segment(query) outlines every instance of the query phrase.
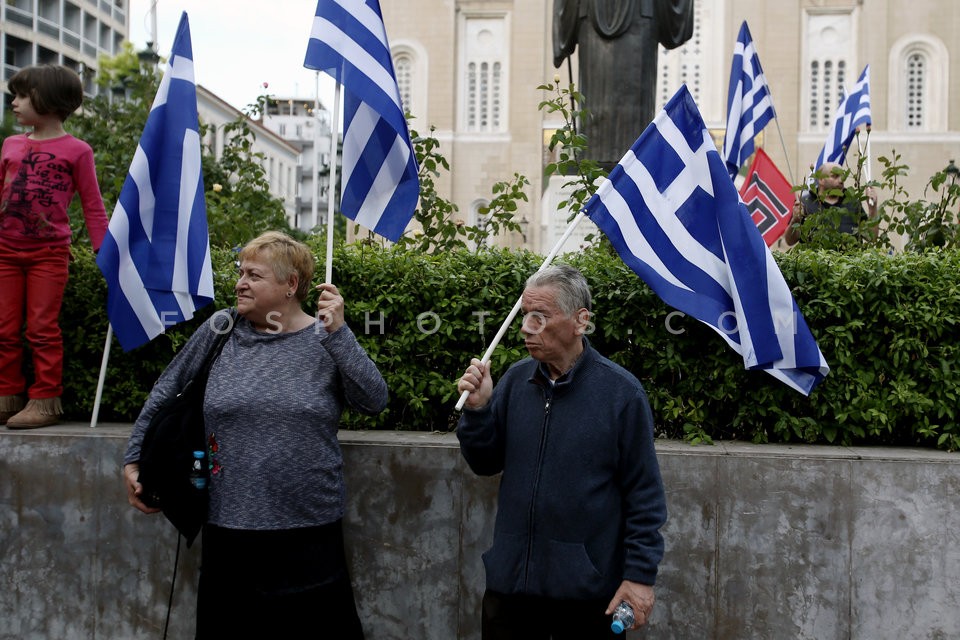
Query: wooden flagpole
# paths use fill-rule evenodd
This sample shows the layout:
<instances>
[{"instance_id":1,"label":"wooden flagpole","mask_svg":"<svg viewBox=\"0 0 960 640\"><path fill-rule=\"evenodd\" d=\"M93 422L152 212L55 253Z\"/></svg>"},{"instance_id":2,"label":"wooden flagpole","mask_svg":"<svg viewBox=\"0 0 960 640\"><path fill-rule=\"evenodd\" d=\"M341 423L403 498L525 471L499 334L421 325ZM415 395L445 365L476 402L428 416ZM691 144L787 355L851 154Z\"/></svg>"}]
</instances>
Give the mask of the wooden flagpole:
<instances>
[{"instance_id":1,"label":"wooden flagpole","mask_svg":"<svg viewBox=\"0 0 960 640\"><path fill-rule=\"evenodd\" d=\"M522 303L522 295L517 301L498 331L494 338L483 355L481 361L484 365L488 363L493 352L519 311ZM566 230L539 268L538 272L549 266L565 242L585 215L585 211L580 211L577 215L571 222ZM465 390L461 395L456 405L456 410L461 411L470 392Z\"/></svg>"}]
</instances>

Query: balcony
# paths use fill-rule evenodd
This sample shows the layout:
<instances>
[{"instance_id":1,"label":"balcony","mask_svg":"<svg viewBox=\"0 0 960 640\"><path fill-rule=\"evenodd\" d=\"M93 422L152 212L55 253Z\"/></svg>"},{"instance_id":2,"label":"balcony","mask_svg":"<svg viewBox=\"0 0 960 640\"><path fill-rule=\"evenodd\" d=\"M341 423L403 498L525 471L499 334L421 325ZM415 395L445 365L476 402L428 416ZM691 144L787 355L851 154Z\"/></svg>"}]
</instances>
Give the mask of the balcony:
<instances>
[{"instance_id":1,"label":"balcony","mask_svg":"<svg viewBox=\"0 0 960 640\"><path fill-rule=\"evenodd\" d=\"M33 29L34 25L33 15L31 11L24 10L12 5L7 5L5 8L5 19L11 22Z\"/></svg>"}]
</instances>

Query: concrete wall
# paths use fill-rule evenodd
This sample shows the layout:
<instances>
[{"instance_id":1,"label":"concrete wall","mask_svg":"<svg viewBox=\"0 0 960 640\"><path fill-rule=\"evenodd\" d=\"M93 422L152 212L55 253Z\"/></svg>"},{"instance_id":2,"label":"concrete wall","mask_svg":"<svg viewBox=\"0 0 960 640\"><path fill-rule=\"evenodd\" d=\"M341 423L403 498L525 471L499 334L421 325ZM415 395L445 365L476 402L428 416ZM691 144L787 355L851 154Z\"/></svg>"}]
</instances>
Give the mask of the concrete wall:
<instances>
[{"instance_id":1,"label":"concrete wall","mask_svg":"<svg viewBox=\"0 0 960 640\"><path fill-rule=\"evenodd\" d=\"M953 504L960 493L960 456L932 451L726 444L696 447L665 441L658 446L671 515L664 531L667 544L651 628L630 638L697 639L790 638L872 640L960 638L960 512ZM126 506L120 473L121 454L130 428L125 425L68 425L29 432L0 431L0 640L161 638L176 543L173 530L162 517L147 517ZM345 432L343 436L349 499L346 529L355 588L368 637L384 640L477 640L479 599L484 579L480 555L490 541L497 479L475 478L464 465L452 434ZM199 544L181 554L169 638L192 638Z\"/></svg>"}]
</instances>

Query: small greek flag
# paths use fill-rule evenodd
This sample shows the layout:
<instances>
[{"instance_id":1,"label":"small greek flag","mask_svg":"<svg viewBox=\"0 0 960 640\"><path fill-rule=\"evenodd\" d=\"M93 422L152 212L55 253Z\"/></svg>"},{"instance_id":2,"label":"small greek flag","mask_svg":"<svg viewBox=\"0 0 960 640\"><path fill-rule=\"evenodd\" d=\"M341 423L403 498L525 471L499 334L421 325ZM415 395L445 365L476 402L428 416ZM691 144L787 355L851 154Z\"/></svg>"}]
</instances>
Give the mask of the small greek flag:
<instances>
[{"instance_id":1,"label":"small greek flag","mask_svg":"<svg viewBox=\"0 0 960 640\"><path fill-rule=\"evenodd\" d=\"M169 60L97 258L97 263L108 284L107 312L112 328L124 350L128 351L149 341L176 323L191 319L196 310L212 302L214 292L201 163L201 142L199 134L195 78L188 18L185 11L181 17Z\"/></svg>"},{"instance_id":2,"label":"small greek flag","mask_svg":"<svg viewBox=\"0 0 960 640\"><path fill-rule=\"evenodd\" d=\"M869 63L864 68L853 90L842 98L837 110L831 127L824 145L816 161L815 168L818 169L826 162L844 163L846 153L859 125L872 125L869 85Z\"/></svg>"},{"instance_id":3,"label":"small greek flag","mask_svg":"<svg viewBox=\"0 0 960 640\"><path fill-rule=\"evenodd\" d=\"M349 218L394 242L400 238L414 213L419 196L418 168L402 106L389 46L378 0L319 0L304 63L304 67L324 71L344 87L344 126L342 159L343 165L341 211Z\"/></svg>"},{"instance_id":4,"label":"small greek flag","mask_svg":"<svg viewBox=\"0 0 960 640\"><path fill-rule=\"evenodd\" d=\"M741 26L735 47L728 90L727 123L723 149L723 155L731 178L735 177L749 156L754 153L754 138L770 120L776 117L770 94L746 20Z\"/></svg>"}]
</instances>

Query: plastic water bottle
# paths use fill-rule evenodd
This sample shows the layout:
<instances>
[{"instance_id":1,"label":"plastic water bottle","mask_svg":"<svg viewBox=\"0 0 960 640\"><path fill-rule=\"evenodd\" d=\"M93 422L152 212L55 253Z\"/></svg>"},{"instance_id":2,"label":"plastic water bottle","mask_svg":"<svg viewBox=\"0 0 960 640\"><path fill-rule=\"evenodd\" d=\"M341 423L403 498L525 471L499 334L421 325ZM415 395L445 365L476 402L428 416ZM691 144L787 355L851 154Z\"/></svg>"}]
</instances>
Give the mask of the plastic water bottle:
<instances>
[{"instance_id":1,"label":"plastic water bottle","mask_svg":"<svg viewBox=\"0 0 960 640\"><path fill-rule=\"evenodd\" d=\"M629 603L622 600L613 613L613 620L611 626L612 631L617 634L621 634L627 629L631 628L635 622L635 618L633 610Z\"/></svg>"},{"instance_id":2,"label":"plastic water bottle","mask_svg":"<svg viewBox=\"0 0 960 640\"><path fill-rule=\"evenodd\" d=\"M206 488L207 480L203 472L203 461L205 454L203 451L194 451L192 467L189 478L191 483L196 489L201 490Z\"/></svg>"}]
</instances>

